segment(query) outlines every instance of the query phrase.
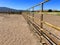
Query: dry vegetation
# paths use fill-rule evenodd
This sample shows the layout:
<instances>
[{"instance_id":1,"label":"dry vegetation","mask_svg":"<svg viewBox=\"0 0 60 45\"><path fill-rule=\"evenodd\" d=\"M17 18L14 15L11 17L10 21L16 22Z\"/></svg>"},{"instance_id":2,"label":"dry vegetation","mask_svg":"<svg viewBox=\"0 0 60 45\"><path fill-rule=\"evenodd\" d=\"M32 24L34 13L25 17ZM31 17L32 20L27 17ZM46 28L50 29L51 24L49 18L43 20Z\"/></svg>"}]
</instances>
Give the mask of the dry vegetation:
<instances>
[{"instance_id":1,"label":"dry vegetation","mask_svg":"<svg viewBox=\"0 0 60 45\"><path fill-rule=\"evenodd\" d=\"M30 32L29 27L27 23L23 17L22 15L12 14L0 14L0 45L40 45L38 40L36 36L35 36Z\"/></svg>"}]
</instances>

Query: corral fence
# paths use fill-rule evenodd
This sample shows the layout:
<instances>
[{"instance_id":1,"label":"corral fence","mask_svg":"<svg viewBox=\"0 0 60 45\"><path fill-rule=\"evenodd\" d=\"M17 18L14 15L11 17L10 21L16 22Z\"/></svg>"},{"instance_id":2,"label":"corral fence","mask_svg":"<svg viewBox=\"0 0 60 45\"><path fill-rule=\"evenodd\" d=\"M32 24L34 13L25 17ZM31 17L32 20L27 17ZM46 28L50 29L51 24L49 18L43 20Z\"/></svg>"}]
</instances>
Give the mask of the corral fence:
<instances>
[{"instance_id":1,"label":"corral fence","mask_svg":"<svg viewBox=\"0 0 60 45\"><path fill-rule=\"evenodd\" d=\"M49 23L43 20L45 19L42 17L46 16L43 14L43 7L44 3L48 2L48 0L45 1L40 3L28 9L27 10L24 14L23 12L23 15L29 25L33 32L37 35L40 40L40 43L43 45L60 45L60 37L57 36L50 31L44 28L44 26L47 28L50 27L58 31L60 31L60 27L58 27ZM38 6L41 6L41 10L40 10L39 14L34 11L34 8ZM32 9L32 10L31 11L31 9ZM35 15L35 13L36 13L36 14ZM48 26L49 27L47 27L47 26Z\"/></svg>"}]
</instances>

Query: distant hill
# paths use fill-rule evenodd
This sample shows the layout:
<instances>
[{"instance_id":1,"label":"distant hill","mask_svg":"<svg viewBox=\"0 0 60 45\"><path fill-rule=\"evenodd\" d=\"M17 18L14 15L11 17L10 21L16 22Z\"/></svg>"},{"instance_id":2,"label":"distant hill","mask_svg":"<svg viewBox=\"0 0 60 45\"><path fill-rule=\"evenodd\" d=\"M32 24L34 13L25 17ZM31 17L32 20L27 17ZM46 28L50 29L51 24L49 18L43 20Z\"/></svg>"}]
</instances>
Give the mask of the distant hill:
<instances>
[{"instance_id":1,"label":"distant hill","mask_svg":"<svg viewBox=\"0 0 60 45\"><path fill-rule=\"evenodd\" d=\"M16 12L14 13L19 12L23 12L25 10L19 10L13 9L6 7L0 7L0 13L7 13Z\"/></svg>"}]
</instances>

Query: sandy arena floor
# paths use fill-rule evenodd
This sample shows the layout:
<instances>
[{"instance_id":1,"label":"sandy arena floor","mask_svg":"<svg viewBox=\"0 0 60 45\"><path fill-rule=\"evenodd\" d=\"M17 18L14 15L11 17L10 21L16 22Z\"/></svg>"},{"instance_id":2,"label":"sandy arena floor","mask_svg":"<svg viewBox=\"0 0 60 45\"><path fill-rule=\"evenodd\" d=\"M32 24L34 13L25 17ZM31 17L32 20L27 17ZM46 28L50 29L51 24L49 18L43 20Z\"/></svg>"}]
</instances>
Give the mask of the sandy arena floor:
<instances>
[{"instance_id":1,"label":"sandy arena floor","mask_svg":"<svg viewBox=\"0 0 60 45\"><path fill-rule=\"evenodd\" d=\"M10 14L11 15L7 14L0 14L0 45L40 45L40 44L36 36L35 36L30 32L29 27L27 23L23 17L22 15Z\"/></svg>"}]
</instances>

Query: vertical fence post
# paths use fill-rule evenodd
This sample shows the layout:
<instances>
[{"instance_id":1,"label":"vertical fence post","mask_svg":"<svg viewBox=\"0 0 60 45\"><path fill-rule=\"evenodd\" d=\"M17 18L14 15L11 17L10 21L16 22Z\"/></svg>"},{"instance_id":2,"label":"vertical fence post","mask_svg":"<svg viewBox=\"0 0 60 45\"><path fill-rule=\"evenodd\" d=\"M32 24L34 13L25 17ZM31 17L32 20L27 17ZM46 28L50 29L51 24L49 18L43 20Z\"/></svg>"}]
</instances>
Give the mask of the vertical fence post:
<instances>
[{"instance_id":1,"label":"vertical fence post","mask_svg":"<svg viewBox=\"0 0 60 45\"><path fill-rule=\"evenodd\" d=\"M34 7L32 8L33 10L32 9L33 16L32 14L33 18L33 23L34 21Z\"/></svg>"},{"instance_id":2,"label":"vertical fence post","mask_svg":"<svg viewBox=\"0 0 60 45\"><path fill-rule=\"evenodd\" d=\"M43 22L42 24L43 18L43 2L41 5L41 14L42 12L41 17L41 28L43 28Z\"/></svg>"},{"instance_id":3,"label":"vertical fence post","mask_svg":"<svg viewBox=\"0 0 60 45\"><path fill-rule=\"evenodd\" d=\"M41 20L40 18L41 23L39 24L41 24L41 28L43 28L43 22L42 24L43 18L43 2L41 5ZM42 44L42 37L40 37L40 41ZM42 36L42 32L41 30L41 34Z\"/></svg>"},{"instance_id":4,"label":"vertical fence post","mask_svg":"<svg viewBox=\"0 0 60 45\"><path fill-rule=\"evenodd\" d=\"M26 17L28 21L28 9L27 12Z\"/></svg>"}]
</instances>

